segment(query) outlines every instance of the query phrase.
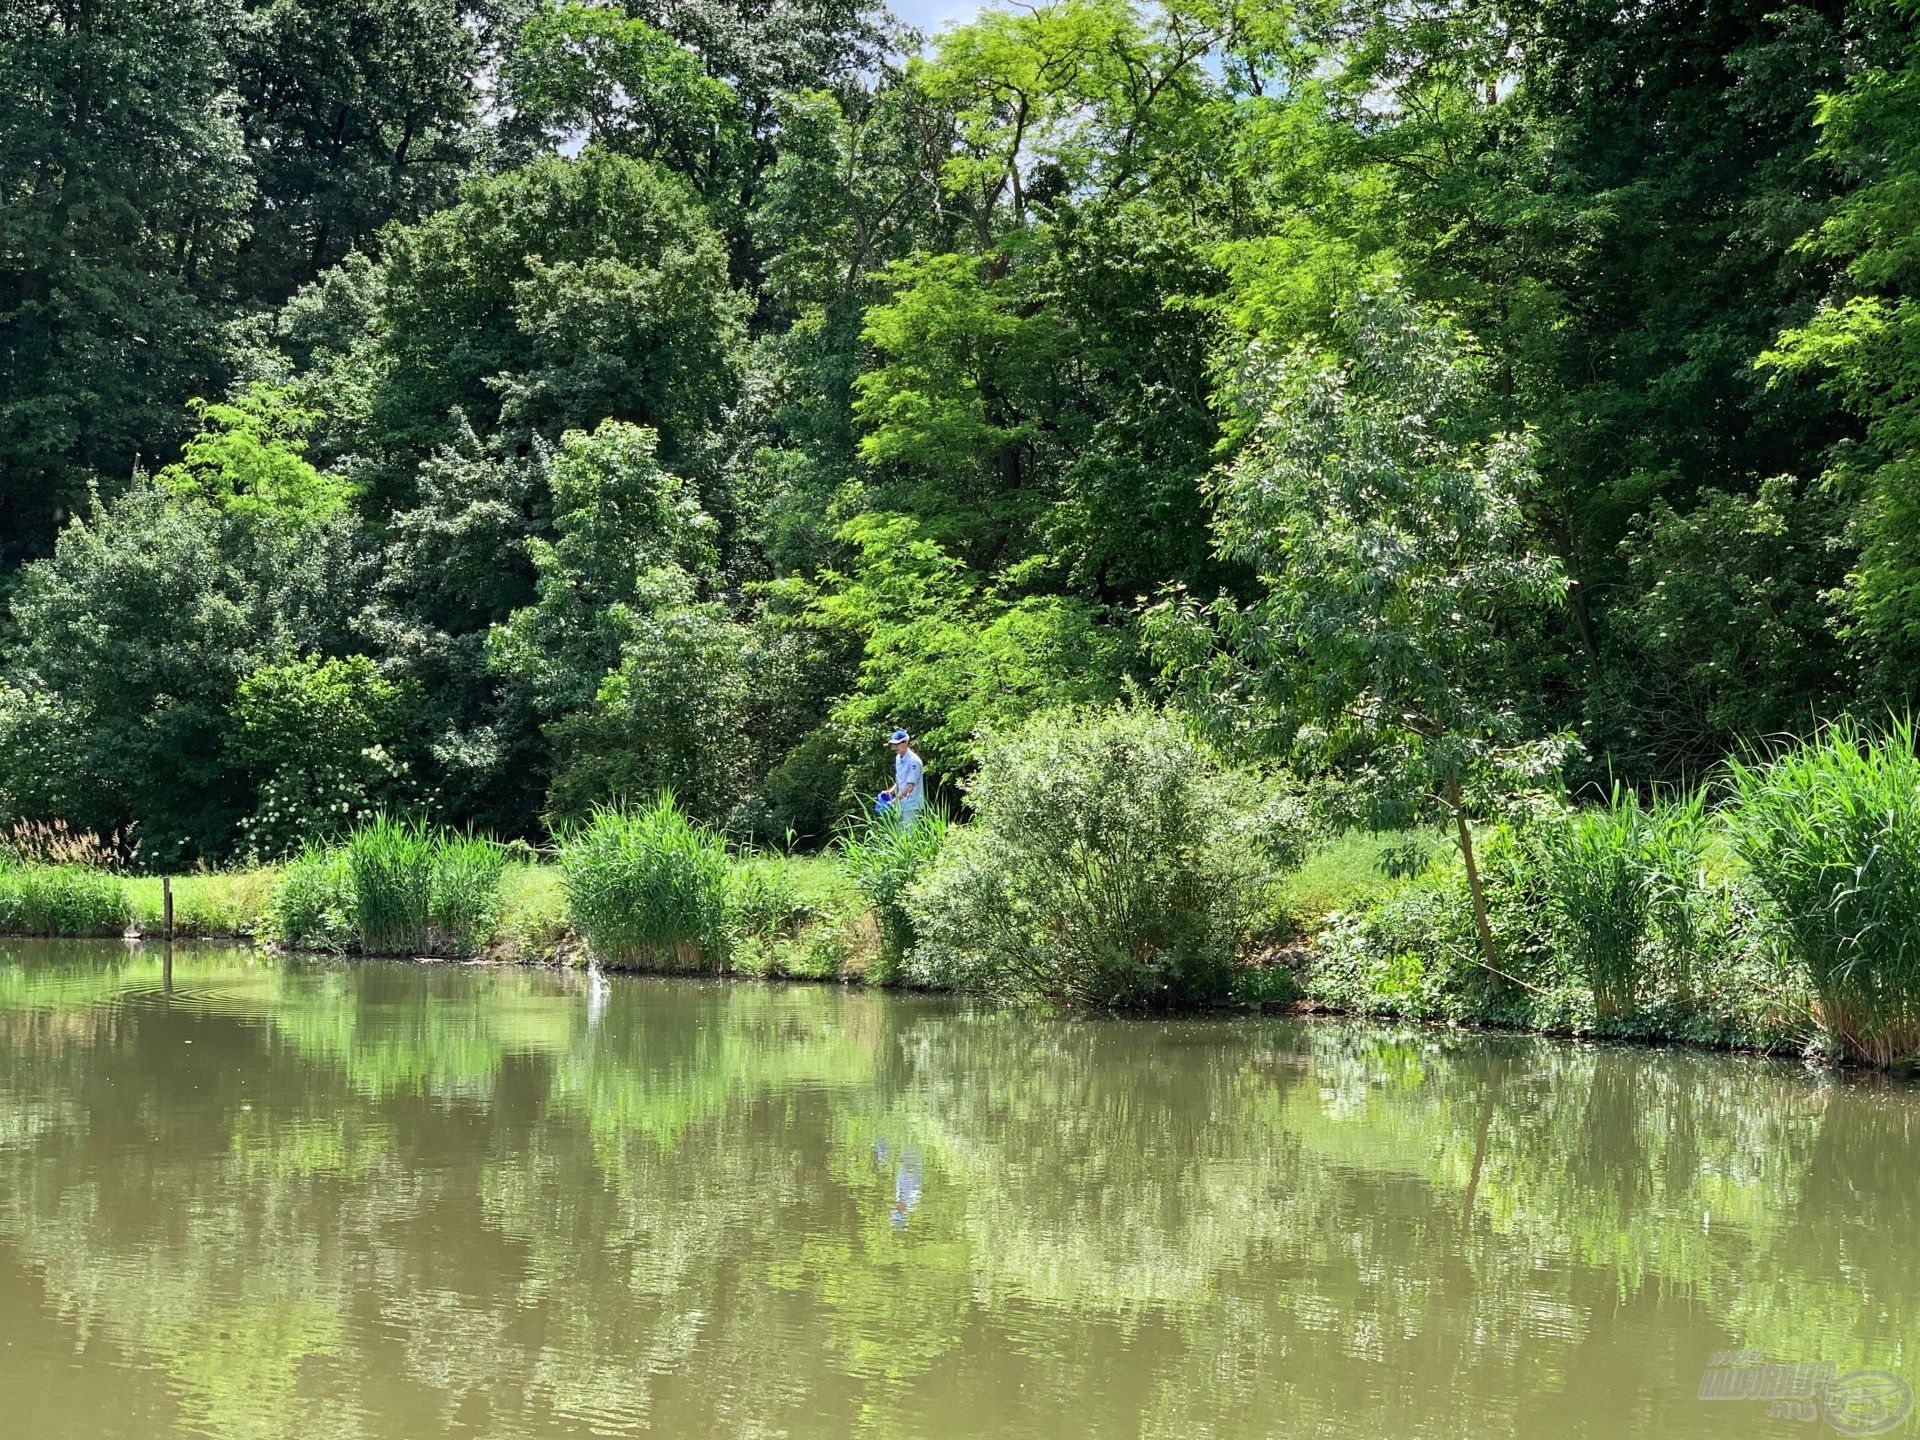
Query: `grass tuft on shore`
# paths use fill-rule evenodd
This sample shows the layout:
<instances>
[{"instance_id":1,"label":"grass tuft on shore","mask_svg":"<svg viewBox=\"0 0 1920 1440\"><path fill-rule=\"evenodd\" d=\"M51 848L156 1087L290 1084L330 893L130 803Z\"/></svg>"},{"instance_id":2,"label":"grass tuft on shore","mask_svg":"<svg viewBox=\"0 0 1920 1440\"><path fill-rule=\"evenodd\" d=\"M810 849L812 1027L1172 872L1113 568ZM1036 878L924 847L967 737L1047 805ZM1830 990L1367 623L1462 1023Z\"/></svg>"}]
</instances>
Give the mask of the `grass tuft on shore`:
<instances>
[{"instance_id":1,"label":"grass tuft on shore","mask_svg":"<svg viewBox=\"0 0 1920 1440\"><path fill-rule=\"evenodd\" d=\"M732 861L721 838L693 823L670 794L662 793L647 809L602 806L562 844L560 860L569 912L591 952L605 964L625 968L718 972L727 969L731 958Z\"/></svg>"},{"instance_id":2,"label":"grass tuft on shore","mask_svg":"<svg viewBox=\"0 0 1920 1440\"><path fill-rule=\"evenodd\" d=\"M430 829L422 823L381 816L356 828L341 846L308 845L284 867L267 907L265 933L289 948L358 952L369 955L470 956L482 953L496 936L502 916L501 890L506 864L504 848L490 839Z\"/></svg>"},{"instance_id":3,"label":"grass tuft on shore","mask_svg":"<svg viewBox=\"0 0 1920 1440\"><path fill-rule=\"evenodd\" d=\"M1899 720L1875 732L1842 720L1766 762L1732 763L1732 834L1773 923L1777 948L1803 971L1817 998L1820 1024L1847 1053L1877 1065L1907 1064L1920 1057L1920 763L1912 724Z\"/></svg>"},{"instance_id":4,"label":"grass tuft on shore","mask_svg":"<svg viewBox=\"0 0 1920 1440\"><path fill-rule=\"evenodd\" d=\"M124 880L108 872L71 865L38 865L34 866L0 868L0 933L37 937L108 937L121 935L133 920L133 909Z\"/></svg>"}]
</instances>

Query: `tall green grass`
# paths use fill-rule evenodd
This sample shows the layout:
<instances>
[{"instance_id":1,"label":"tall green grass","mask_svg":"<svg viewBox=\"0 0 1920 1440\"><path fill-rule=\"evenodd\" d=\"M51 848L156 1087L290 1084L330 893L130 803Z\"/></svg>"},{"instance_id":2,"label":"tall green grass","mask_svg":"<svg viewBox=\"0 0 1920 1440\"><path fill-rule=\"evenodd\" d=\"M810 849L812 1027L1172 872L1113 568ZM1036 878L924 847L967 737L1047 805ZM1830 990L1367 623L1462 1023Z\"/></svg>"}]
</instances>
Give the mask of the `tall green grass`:
<instances>
[{"instance_id":1,"label":"tall green grass","mask_svg":"<svg viewBox=\"0 0 1920 1440\"><path fill-rule=\"evenodd\" d=\"M605 806L596 809L587 822L565 840L559 852L570 913L592 952L611 965L691 971L727 969L731 959L730 910L733 866L722 839L690 822L671 794L662 794L645 810Z\"/></svg>"},{"instance_id":2,"label":"tall green grass","mask_svg":"<svg viewBox=\"0 0 1920 1440\"><path fill-rule=\"evenodd\" d=\"M175 874L166 882L158 875L128 877L127 884L139 929L148 939L161 935L164 918L163 883L171 883L176 937L249 936L260 931L278 879L277 868L255 868Z\"/></svg>"},{"instance_id":3,"label":"tall green grass","mask_svg":"<svg viewBox=\"0 0 1920 1440\"><path fill-rule=\"evenodd\" d=\"M133 905L121 878L100 870L71 865L36 865L0 869L0 933L28 936L65 937L114 936L124 932L133 919Z\"/></svg>"},{"instance_id":4,"label":"tall green grass","mask_svg":"<svg viewBox=\"0 0 1920 1440\"><path fill-rule=\"evenodd\" d=\"M268 933L285 945L330 951L357 948L363 954L463 956L478 953L491 941L500 923L505 852L489 839L433 830L420 822L381 816L355 827L341 847L308 846L284 868L268 911Z\"/></svg>"},{"instance_id":5,"label":"tall green grass","mask_svg":"<svg viewBox=\"0 0 1920 1440\"><path fill-rule=\"evenodd\" d=\"M1724 831L1709 811L1704 788L1662 799L1654 806L1643 841L1649 873L1649 900L1653 927L1660 940L1659 959L1672 994L1691 1003L1702 968L1717 969L1726 949L1736 943L1730 886L1709 875L1709 852L1724 848Z\"/></svg>"},{"instance_id":6,"label":"tall green grass","mask_svg":"<svg viewBox=\"0 0 1920 1440\"><path fill-rule=\"evenodd\" d=\"M339 953L357 945L353 883L346 850L309 842L283 867L266 910L264 929L269 937L288 947Z\"/></svg>"},{"instance_id":7,"label":"tall green grass","mask_svg":"<svg viewBox=\"0 0 1920 1440\"><path fill-rule=\"evenodd\" d=\"M1565 964L1589 990L1597 1017L1611 1019L1633 1012L1656 989L1667 1003L1688 999L1703 945L1726 942L1725 888L1710 882L1704 870L1710 823L1702 791L1643 804L1634 792L1616 786L1608 804L1534 822L1515 851L1515 862L1529 869L1519 888L1538 892L1551 918L1551 938Z\"/></svg>"},{"instance_id":8,"label":"tall green grass","mask_svg":"<svg viewBox=\"0 0 1920 1440\"><path fill-rule=\"evenodd\" d=\"M393 819L383 815L355 827L346 843L347 861L354 898L356 927L363 952L370 954L428 954L433 896L436 838L422 822Z\"/></svg>"},{"instance_id":9,"label":"tall green grass","mask_svg":"<svg viewBox=\"0 0 1920 1440\"><path fill-rule=\"evenodd\" d=\"M429 946L453 954L474 954L484 948L497 932L503 911L502 884L506 861L504 849L497 842L470 834L462 835L444 834L438 837L432 859Z\"/></svg>"},{"instance_id":10,"label":"tall green grass","mask_svg":"<svg viewBox=\"0 0 1920 1440\"><path fill-rule=\"evenodd\" d=\"M1633 1009L1644 947L1651 925L1656 888L1649 854L1654 822L1633 792L1616 788L1608 805L1577 811L1563 819L1537 825L1521 853L1545 895L1568 960L1591 991L1597 1015L1611 1018Z\"/></svg>"},{"instance_id":11,"label":"tall green grass","mask_svg":"<svg viewBox=\"0 0 1920 1440\"><path fill-rule=\"evenodd\" d=\"M853 883L875 912L880 938L879 954L866 975L870 983L887 984L896 981L915 943L915 929L904 900L909 886L928 869L944 844L949 824L945 811L937 808L925 810L914 824L903 821L895 810L853 822L844 829L839 842L842 858Z\"/></svg>"},{"instance_id":12,"label":"tall green grass","mask_svg":"<svg viewBox=\"0 0 1920 1440\"><path fill-rule=\"evenodd\" d=\"M1915 757L1913 725L1903 719L1875 731L1843 719L1766 762L1738 760L1731 765L1731 820L1736 846L1762 896L1776 945L1806 972L1823 1027L1848 1055L1879 1065L1903 1064L1920 1057L1920 758Z\"/></svg>"}]
</instances>

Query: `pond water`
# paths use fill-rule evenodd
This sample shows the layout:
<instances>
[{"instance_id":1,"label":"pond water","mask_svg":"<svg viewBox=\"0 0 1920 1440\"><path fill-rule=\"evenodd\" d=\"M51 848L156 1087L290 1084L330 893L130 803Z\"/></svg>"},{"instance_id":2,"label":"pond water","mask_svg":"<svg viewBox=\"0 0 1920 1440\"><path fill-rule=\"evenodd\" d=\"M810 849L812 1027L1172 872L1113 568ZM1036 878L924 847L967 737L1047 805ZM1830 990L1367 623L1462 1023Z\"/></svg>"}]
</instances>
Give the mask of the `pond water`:
<instances>
[{"instance_id":1,"label":"pond water","mask_svg":"<svg viewBox=\"0 0 1920 1440\"><path fill-rule=\"evenodd\" d=\"M176 951L169 982L157 949L0 942L0 1391L18 1437L816 1437L1719 1436L1910 1432L1905 1385L1920 1380L1920 1090L1745 1058L1297 1020L1085 1021L830 988L710 984L464 967L296 962L205 948ZM1806 1370L1758 1371L1760 1355Z\"/></svg>"}]
</instances>

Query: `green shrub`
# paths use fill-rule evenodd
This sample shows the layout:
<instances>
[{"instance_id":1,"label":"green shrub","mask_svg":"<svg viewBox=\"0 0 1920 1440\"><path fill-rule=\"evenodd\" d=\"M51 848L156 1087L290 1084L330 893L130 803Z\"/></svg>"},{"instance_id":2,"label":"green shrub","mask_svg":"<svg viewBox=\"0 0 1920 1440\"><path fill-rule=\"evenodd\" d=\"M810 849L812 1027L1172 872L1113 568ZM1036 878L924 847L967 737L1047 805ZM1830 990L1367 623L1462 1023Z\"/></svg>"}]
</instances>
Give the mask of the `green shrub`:
<instances>
[{"instance_id":1,"label":"green shrub","mask_svg":"<svg viewBox=\"0 0 1920 1440\"><path fill-rule=\"evenodd\" d=\"M353 948L357 942L353 880L346 850L309 843L284 866L267 908L265 926L267 936L285 947L340 953Z\"/></svg>"},{"instance_id":2,"label":"green shrub","mask_svg":"<svg viewBox=\"0 0 1920 1440\"><path fill-rule=\"evenodd\" d=\"M239 823L245 851L273 859L296 851L308 840L337 839L358 817L399 799L406 786L406 767L398 754L406 729L407 691L381 675L369 656L309 657L260 664L240 679L233 704L234 756L256 781L260 799L253 813Z\"/></svg>"},{"instance_id":3,"label":"green shrub","mask_svg":"<svg viewBox=\"0 0 1920 1440\"><path fill-rule=\"evenodd\" d=\"M0 933L29 936L111 936L123 933L133 918L133 908L124 883L114 875L81 866L63 865L0 869Z\"/></svg>"},{"instance_id":4,"label":"green shrub","mask_svg":"<svg viewBox=\"0 0 1920 1440\"><path fill-rule=\"evenodd\" d=\"M936 807L923 812L916 823L906 824L895 811L857 821L843 832L840 843L843 861L854 883L876 914L880 939L879 952L865 977L873 984L896 983L916 941L914 922L905 905L908 888L929 869L944 845L949 823L943 810Z\"/></svg>"},{"instance_id":5,"label":"green shrub","mask_svg":"<svg viewBox=\"0 0 1920 1440\"><path fill-rule=\"evenodd\" d=\"M1842 720L1770 761L1732 762L1732 824L1736 845L1764 899L1763 915L1775 946L1803 970L1817 1004L1820 1023L1845 1053L1881 1066L1905 1062L1920 1054L1920 771L1912 726L1902 720L1876 733Z\"/></svg>"},{"instance_id":6,"label":"green shrub","mask_svg":"<svg viewBox=\"0 0 1920 1440\"><path fill-rule=\"evenodd\" d=\"M1352 1013L1440 1019L1527 1019L1537 991L1548 987L1555 958L1539 954L1539 936L1517 928L1514 921L1526 911L1523 886L1528 870L1518 859L1512 833L1502 825L1486 832L1481 845L1489 915L1506 968L1515 975L1497 985L1483 964L1463 871L1455 855L1437 862L1418 875L1361 896L1356 908L1334 913L1313 940L1302 980L1303 992L1317 1004ZM1528 923L1539 931L1537 910Z\"/></svg>"},{"instance_id":7,"label":"green shrub","mask_svg":"<svg viewBox=\"0 0 1920 1440\"><path fill-rule=\"evenodd\" d=\"M1258 803L1257 785L1225 772L1211 752L1172 719L1128 706L1110 711L1068 710L1043 714L989 748L970 794L976 819L950 839L926 878L908 890L907 909L920 940L907 970L920 983L1111 1006L1166 1006L1209 1003L1227 998L1234 988L1238 956L1270 880L1247 822Z\"/></svg>"},{"instance_id":8,"label":"green shrub","mask_svg":"<svg viewBox=\"0 0 1920 1440\"><path fill-rule=\"evenodd\" d=\"M663 794L644 812L602 806L563 843L560 857L571 915L591 950L609 965L684 970L723 970L730 963L730 902L733 890L733 865L720 838L692 823L670 794Z\"/></svg>"}]
</instances>

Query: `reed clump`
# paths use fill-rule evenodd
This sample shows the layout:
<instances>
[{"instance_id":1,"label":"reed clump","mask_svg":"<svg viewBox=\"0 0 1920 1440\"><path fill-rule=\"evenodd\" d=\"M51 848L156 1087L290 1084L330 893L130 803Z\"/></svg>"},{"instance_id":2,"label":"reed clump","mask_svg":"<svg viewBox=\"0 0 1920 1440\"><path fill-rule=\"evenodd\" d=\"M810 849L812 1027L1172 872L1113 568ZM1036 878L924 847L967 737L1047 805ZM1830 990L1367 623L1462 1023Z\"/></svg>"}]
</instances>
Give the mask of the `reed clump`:
<instances>
[{"instance_id":1,"label":"reed clump","mask_svg":"<svg viewBox=\"0 0 1920 1440\"><path fill-rule=\"evenodd\" d=\"M1651 819L1633 792L1616 790L1609 805L1575 812L1559 823L1541 826L1525 856L1535 867L1572 968L1590 988L1597 1015L1610 1018L1632 1010L1653 908L1654 885L1649 860Z\"/></svg>"},{"instance_id":2,"label":"reed clump","mask_svg":"<svg viewBox=\"0 0 1920 1440\"><path fill-rule=\"evenodd\" d=\"M392 819L383 815L355 827L346 840L347 867L351 882L360 948L367 954L429 954L436 838L421 822Z\"/></svg>"},{"instance_id":3,"label":"reed clump","mask_svg":"<svg viewBox=\"0 0 1920 1440\"><path fill-rule=\"evenodd\" d=\"M308 846L285 867L269 912L268 932L283 944L296 948L340 951L354 949L365 955L470 956L484 950L500 924L505 851L497 842L479 836L432 829L423 822L380 815L355 827L340 846Z\"/></svg>"},{"instance_id":4,"label":"reed clump","mask_svg":"<svg viewBox=\"0 0 1920 1440\"><path fill-rule=\"evenodd\" d=\"M503 847L493 840L473 834L442 833L437 839L432 859L430 884L429 945L453 954L468 955L480 952L497 935L503 911L503 877L507 858Z\"/></svg>"},{"instance_id":5,"label":"reed clump","mask_svg":"<svg viewBox=\"0 0 1920 1440\"><path fill-rule=\"evenodd\" d=\"M720 972L729 968L732 950L731 916L734 866L722 839L692 822L671 794L663 793L644 809L602 805L561 844L560 856L569 912L591 951L607 965L691 972Z\"/></svg>"},{"instance_id":6,"label":"reed clump","mask_svg":"<svg viewBox=\"0 0 1920 1440\"><path fill-rule=\"evenodd\" d=\"M1607 803L1533 826L1515 858L1531 868L1530 882L1544 898L1557 943L1571 970L1590 990L1596 1015L1607 1020L1633 1012L1650 981L1664 978L1679 995L1688 991L1695 954L1702 942L1703 910L1715 896L1701 869L1708 822L1701 793L1643 803L1635 792L1617 786Z\"/></svg>"},{"instance_id":7,"label":"reed clump","mask_svg":"<svg viewBox=\"0 0 1920 1440\"><path fill-rule=\"evenodd\" d=\"M842 859L851 880L875 913L879 934L879 950L866 974L870 983L887 984L897 980L916 944L916 930L905 900L910 886L928 870L942 850L950 823L944 811L936 807L923 812L915 821L903 820L895 809L847 823L839 840Z\"/></svg>"},{"instance_id":8,"label":"reed clump","mask_svg":"<svg viewBox=\"0 0 1920 1440\"><path fill-rule=\"evenodd\" d=\"M1736 847L1758 889L1776 948L1806 973L1822 1027L1847 1055L1881 1066L1908 1064L1920 1056L1920 758L1915 755L1913 726L1903 719L1874 730L1843 719L1769 759L1732 762L1730 822Z\"/></svg>"}]
</instances>

